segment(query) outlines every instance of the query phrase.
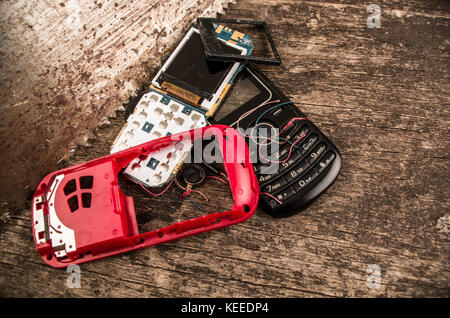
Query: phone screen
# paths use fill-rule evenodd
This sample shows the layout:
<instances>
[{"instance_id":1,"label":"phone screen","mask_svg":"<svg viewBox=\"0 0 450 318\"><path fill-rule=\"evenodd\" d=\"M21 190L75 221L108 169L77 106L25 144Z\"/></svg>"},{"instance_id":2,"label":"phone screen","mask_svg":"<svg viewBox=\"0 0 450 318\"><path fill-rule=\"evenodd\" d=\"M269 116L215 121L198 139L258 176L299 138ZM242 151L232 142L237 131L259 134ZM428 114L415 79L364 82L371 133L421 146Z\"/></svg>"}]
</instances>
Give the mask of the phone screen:
<instances>
[{"instance_id":1,"label":"phone screen","mask_svg":"<svg viewBox=\"0 0 450 318\"><path fill-rule=\"evenodd\" d=\"M224 100L218 108L214 115L214 119L219 121L236 109L238 108L253 98L261 93L260 89L250 80L248 76L244 76L242 71L236 78L227 95Z\"/></svg>"},{"instance_id":2,"label":"phone screen","mask_svg":"<svg viewBox=\"0 0 450 318\"><path fill-rule=\"evenodd\" d=\"M210 95L215 93L231 69L234 63L230 62L212 61L208 61L205 56L201 39L199 34L194 32L177 55L164 73L172 76L182 83L186 83ZM225 52L230 53L239 54L242 52L235 48L220 42L223 45ZM173 83L179 85L181 83Z\"/></svg>"}]
</instances>

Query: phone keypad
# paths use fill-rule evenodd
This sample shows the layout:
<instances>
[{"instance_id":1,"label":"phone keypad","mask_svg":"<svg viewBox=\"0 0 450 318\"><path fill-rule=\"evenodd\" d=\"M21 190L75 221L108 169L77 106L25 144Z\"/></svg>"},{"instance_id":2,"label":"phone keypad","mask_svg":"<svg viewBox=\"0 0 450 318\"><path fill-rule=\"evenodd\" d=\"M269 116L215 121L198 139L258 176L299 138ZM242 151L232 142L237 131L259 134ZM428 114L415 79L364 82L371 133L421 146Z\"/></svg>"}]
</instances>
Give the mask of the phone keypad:
<instances>
[{"instance_id":1,"label":"phone keypad","mask_svg":"<svg viewBox=\"0 0 450 318\"><path fill-rule=\"evenodd\" d=\"M296 196L311 184L332 163L336 156L331 146L316 133L312 132L309 126L304 125L293 134L290 139L291 143L287 142L280 147L278 155L271 156L280 163L278 169L268 174L264 173L268 166L268 161L262 160L254 165L263 196L261 197L271 208L275 208L283 204ZM293 147L291 142L301 139ZM288 154L292 146L292 152ZM270 196L263 195L269 194Z\"/></svg>"}]
</instances>

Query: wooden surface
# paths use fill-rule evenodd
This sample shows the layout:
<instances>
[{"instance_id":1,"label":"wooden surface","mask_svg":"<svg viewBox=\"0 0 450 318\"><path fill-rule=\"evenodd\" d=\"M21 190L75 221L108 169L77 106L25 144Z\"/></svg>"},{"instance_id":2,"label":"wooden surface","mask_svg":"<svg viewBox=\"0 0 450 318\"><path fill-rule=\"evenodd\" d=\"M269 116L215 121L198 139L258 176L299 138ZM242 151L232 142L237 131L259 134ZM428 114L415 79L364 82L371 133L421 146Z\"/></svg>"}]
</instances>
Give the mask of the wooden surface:
<instances>
[{"instance_id":1,"label":"wooden surface","mask_svg":"<svg viewBox=\"0 0 450 318\"><path fill-rule=\"evenodd\" d=\"M81 289L68 289L65 284L68 273L45 266L34 247L30 226L29 210L15 213L0 228L0 288L2 296L78 296L163 297L218 296L371 297L450 296L449 193L449 36L450 5L444 1L377 2L382 8L380 29L367 29L366 1L324 2L286 0L273 1L241 0L226 11L227 17L266 19L271 27L283 61L282 67L263 67L264 72L333 140L343 155L343 168L335 184L305 211L288 219L274 219L261 212L239 225L131 253L81 265ZM188 201L181 201L172 188L166 196L153 199L124 181L124 192L134 196L142 231L200 214ZM91 147L78 147L68 162L59 163L62 167L106 154L114 138L124 122L122 111L106 126L99 128L89 142ZM206 205L194 194L195 199L210 211L226 209L231 202L226 188L213 179L201 188L212 200ZM375 263L381 270L381 288L369 288L367 284L367 267Z\"/></svg>"},{"instance_id":2,"label":"wooden surface","mask_svg":"<svg viewBox=\"0 0 450 318\"><path fill-rule=\"evenodd\" d=\"M55 169L56 163L70 154L76 145L85 144L92 131L135 93L160 64L162 54L178 41L198 15L213 15L221 10L231 0L95 0L26 1L6 0L0 2L0 146L2 153L0 160L0 203L3 208L0 217L24 207L25 199L32 191L43 175Z\"/></svg>"}]
</instances>

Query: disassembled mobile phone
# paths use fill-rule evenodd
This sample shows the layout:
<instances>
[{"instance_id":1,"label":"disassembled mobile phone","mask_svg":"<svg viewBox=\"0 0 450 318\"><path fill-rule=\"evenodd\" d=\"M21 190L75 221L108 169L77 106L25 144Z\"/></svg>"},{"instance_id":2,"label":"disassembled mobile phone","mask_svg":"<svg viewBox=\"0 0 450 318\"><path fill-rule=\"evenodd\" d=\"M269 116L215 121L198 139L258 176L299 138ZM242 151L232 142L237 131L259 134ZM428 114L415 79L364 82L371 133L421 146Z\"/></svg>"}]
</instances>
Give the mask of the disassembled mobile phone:
<instances>
[{"instance_id":1,"label":"disassembled mobile phone","mask_svg":"<svg viewBox=\"0 0 450 318\"><path fill-rule=\"evenodd\" d=\"M111 153L117 152L153 139L187 130L206 126L208 117L214 113L228 91L235 77L243 66L237 62L208 61L205 56L199 32L196 27L192 27L153 79L151 88L139 101L134 111L127 119L127 123L117 137L112 146ZM147 187L160 187L167 183L174 175L181 165L190 148L187 144L181 144L176 156L163 150L154 153L145 160L135 160L125 169L124 173L133 180ZM215 29L216 36L226 52L244 55L249 55L253 48L250 37L244 34L220 25L216 24Z\"/></svg>"},{"instance_id":2,"label":"disassembled mobile phone","mask_svg":"<svg viewBox=\"0 0 450 318\"><path fill-rule=\"evenodd\" d=\"M226 153L236 151L234 141L242 138L236 130L223 125L215 125L188 131L164 137L103 157L50 173L41 181L32 199L32 223L33 235L38 252L46 263L53 267L65 267L71 264L78 264L134 250L235 224L246 220L253 214L258 204L259 188L250 158L248 147L240 148L235 160L226 161L230 156ZM176 155L179 151L179 144L191 146L195 140L204 138L209 139L214 136L219 141L220 147L234 202L231 210L224 212L217 212L173 224L163 228L144 233L139 233L136 218L133 199L123 194L118 184L118 173L136 159L144 163L147 158L162 150Z\"/></svg>"},{"instance_id":3,"label":"disassembled mobile phone","mask_svg":"<svg viewBox=\"0 0 450 318\"><path fill-rule=\"evenodd\" d=\"M245 138L253 150L252 158L260 186L260 206L269 214L275 217L284 217L292 215L303 209L333 183L339 173L342 163L341 155L333 143L310 121L306 117L257 67L251 64L247 64L236 79L230 92L211 121L250 131ZM276 139L272 138L259 138L257 130L262 128L271 131L276 129L280 132ZM262 143L266 147L266 151L271 156L260 156Z\"/></svg>"},{"instance_id":4,"label":"disassembled mobile phone","mask_svg":"<svg viewBox=\"0 0 450 318\"><path fill-rule=\"evenodd\" d=\"M197 20L201 38L203 45L205 54L208 60L227 61L266 64L279 65L282 63L268 26L265 21L234 19L208 18L200 17ZM215 25L219 24L250 25L262 29L272 52L273 58L268 57L247 55L241 55L226 51L221 44L215 35Z\"/></svg>"}]
</instances>

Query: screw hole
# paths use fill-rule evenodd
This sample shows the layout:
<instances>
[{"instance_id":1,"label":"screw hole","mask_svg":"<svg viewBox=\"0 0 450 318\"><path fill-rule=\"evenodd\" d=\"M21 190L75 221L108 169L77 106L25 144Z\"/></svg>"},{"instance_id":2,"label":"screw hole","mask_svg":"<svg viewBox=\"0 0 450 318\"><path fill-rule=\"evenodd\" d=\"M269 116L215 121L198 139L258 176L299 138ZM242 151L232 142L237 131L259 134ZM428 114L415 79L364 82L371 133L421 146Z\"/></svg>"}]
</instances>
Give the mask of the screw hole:
<instances>
[{"instance_id":1,"label":"screw hole","mask_svg":"<svg viewBox=\"0 0 450 318\"><path fill-rule=\"evenodd\" d=\"M248 205L244 205L243 209L245 213L246 212L247 213L251 211L250 207Z\"/></svg>"}]
</instances>

